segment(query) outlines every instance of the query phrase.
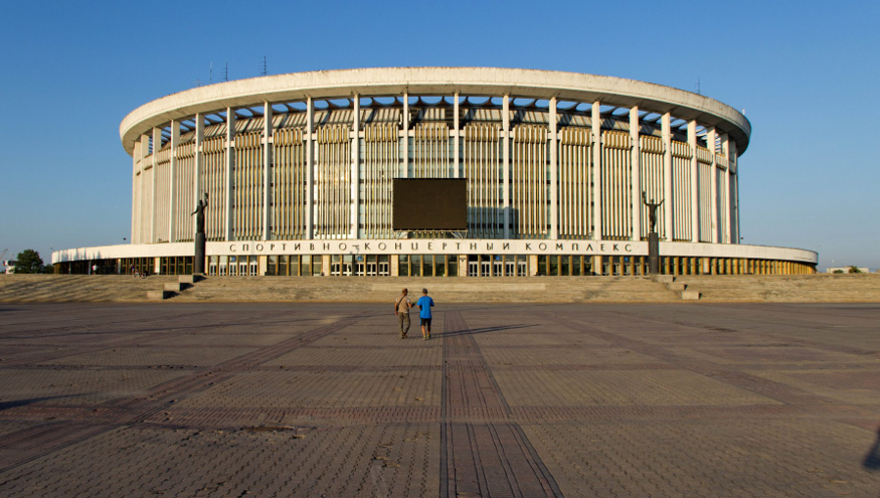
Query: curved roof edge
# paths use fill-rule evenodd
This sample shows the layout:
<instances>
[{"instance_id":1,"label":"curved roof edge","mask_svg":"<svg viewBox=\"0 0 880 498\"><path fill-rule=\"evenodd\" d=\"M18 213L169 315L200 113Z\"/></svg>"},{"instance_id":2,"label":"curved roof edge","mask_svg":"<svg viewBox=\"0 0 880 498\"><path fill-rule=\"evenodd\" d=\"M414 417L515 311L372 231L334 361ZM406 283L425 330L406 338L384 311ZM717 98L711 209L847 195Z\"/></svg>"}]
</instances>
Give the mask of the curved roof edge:
<instances>
[{"instance_id":1,"label":"curved roof edge","mask_svg":"<svg viewBox=\"0 0 880 498\"><path fill-rule=\"evenodd\" d=\"M475 95L505 95L590 102L598 100L603 103L628 107L639 106L653 112L671 112L678 118L699 120L700 124L714 126L735 141L740 154L748 148L751 125L744 115L728 105L701 95L671 87L624 78L569 72L523 69L468 67L400 67L396 68L370 68L300 72L231 81L186 90L151 101L135 109L121 121L120 138L126 151L132 155L137 137L174 119L183 119L201 112L211 112L227 107L251 106L265 101L274 102L292 101L307 98L338 98L355 94L372 95L397 95L405 93L445 95L454 92Z\"/></svg>"}]
</instances>

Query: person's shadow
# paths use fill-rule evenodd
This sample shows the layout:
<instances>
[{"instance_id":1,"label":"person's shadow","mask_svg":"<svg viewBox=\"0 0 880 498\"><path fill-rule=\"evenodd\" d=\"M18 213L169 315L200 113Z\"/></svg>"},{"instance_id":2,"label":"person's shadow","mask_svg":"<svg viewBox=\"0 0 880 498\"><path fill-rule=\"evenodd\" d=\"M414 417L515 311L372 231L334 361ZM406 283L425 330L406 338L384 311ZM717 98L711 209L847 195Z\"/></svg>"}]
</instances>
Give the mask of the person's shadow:
<instances>
[{"instance_id":1,"label":"person's shadow","mask_svg":"<svg viewBox=\"0 0 880 498\"><path fill-rule=\"evenodd\" d=\"M863 462L863 468L870 470L875 470L880 469L880 428L878 428L877 433L877 437L873 445L866 455Z\"/></svg>"}]
</instances>

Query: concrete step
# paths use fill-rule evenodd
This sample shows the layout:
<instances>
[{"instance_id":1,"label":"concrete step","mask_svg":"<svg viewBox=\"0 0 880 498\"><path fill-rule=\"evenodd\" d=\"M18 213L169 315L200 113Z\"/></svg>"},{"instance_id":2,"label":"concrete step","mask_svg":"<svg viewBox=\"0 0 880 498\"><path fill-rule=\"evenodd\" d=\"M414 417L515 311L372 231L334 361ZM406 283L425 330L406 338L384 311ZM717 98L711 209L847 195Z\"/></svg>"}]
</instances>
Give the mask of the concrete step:
<instances>
[{"instance_id":1,"label":"concrete step","mask_svg":"<svg viewBox=\"0 0 880 498\"><path fill-rule=\"evenodd\" d=\"M511 302L565 303L572 302L678 302L696 299L709 302L880 302L880 275L820 275L781 276L678 276L671 283L682 291L670 292L663 278L659 282L653 277L566 277L476 278L362 277L209 277L193 285L181 284L181 278L174 276L152 276L144 279L121 275L0 275L0 302L146 302L148 291L166 291L165 284L176 289L172 302L390 302L405 287L416 297L425 286L436 300L450 303Z\"/></svg>"}]
</instances>

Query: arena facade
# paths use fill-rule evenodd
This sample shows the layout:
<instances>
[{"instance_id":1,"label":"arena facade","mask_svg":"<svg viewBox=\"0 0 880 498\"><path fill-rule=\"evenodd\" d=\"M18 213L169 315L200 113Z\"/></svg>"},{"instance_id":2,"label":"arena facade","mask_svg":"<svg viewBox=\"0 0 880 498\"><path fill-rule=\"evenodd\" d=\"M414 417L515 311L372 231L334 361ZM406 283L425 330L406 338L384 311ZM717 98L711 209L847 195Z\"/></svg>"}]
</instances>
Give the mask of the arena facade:
<instances>
[{"instance_id":1,"label":"arena facade","mask_svg":"<svg viewBox=\"0 0 880 498\"><path fill-rule=\"evenodd\" d=\"M661 204L657 212L661 274L782 274L815 272L817 253L808 250L740 244L738 161L749 145L751 125L742 113L716 100L675 88L609 76L521 69L436 67L359 69L294 73L214 84L166 96L135 109L120 124L121 144L133 158L131 244L58 250L51 257L58 273L125 273L133 267L152 274L192 273L195 204L207 194L206 226L208 275L513 277L539 275L641 275L647 272L649 213L642 199ZM391 229L393 178L467 178L467 229L460 232L402 232Z\"/></svg>"}]
</instances>

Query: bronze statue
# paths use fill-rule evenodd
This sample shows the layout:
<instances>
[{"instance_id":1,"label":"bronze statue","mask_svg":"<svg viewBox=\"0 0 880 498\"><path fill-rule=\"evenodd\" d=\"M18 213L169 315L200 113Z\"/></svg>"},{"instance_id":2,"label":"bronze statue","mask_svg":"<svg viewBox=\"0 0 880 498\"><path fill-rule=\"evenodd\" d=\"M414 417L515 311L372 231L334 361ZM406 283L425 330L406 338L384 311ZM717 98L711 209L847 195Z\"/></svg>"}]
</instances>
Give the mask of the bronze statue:
<instances>
[{"instance_id":1,"label":"bronze statue","mask_svg":"<svg viewBox=\"0 0 880 498\"><path fill-rule=\"evenodd\" d=\"M192 214L196 215L196 232L194 240L194 252L193 275L204 275L206 246L205 221L205 211L208 205L208 194L205 192L203 200L199 200L195 210Z\"/></svg>"},{"instance_id":2,"label":"bronze statue","mask_svg":"<svg viewBox=\"0 0 880 498\"><path fill-rule=\"evenodd\" d=\"M203 200L199 200L196 209L192 214L196 216L196 233L205 233L205 216L204 212L208 204L207 200L209 195L205 192Z\"/></svg>"},{"instance_id":3,"label":"bronze statue","mask_svg":"<svg viewBox=\"0 0 880 498\"><path fill-rule=\"evenodd\" d=\"M657 215L657 209L662 205L664 201L657 203L647 201L646 193L643 191L642 195L642 199L645 205L649 211L649 217L651 230L649 231L652 233L656 233Z\"/></svg>"}]
</instances>

